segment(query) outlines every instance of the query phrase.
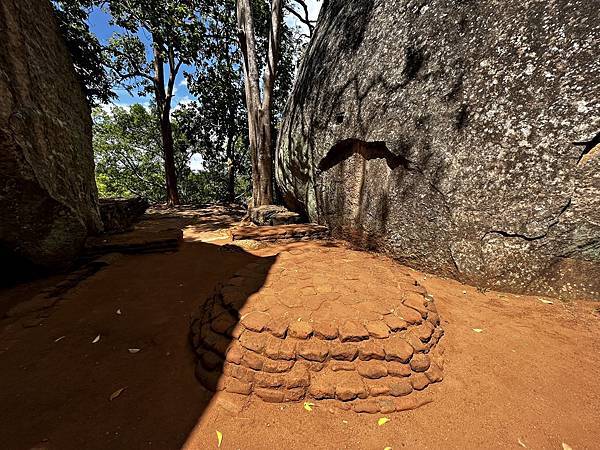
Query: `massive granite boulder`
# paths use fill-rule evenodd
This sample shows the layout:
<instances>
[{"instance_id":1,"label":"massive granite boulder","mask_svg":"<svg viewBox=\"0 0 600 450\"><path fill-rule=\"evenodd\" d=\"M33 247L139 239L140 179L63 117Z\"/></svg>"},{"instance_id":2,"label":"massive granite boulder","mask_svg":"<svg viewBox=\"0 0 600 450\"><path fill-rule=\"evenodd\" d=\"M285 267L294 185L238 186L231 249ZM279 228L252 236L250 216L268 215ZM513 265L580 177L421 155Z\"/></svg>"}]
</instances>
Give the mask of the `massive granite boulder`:
<instances>
[{"instance_id":1,"label":"massive granite boulder","mask_svg":"<svg viewBox=\"0 0 600 450\"><path fill-rule=\"evenodd\" d=\"M91 137L91 122L90 111L80 85L77 80L71 59L57 28L50 3L46 0L1 0L0 5L0 158L0 261L3 267L13 267L19 261L49 267L67 264L82 247L87 234L99 231L102 226L98 211Z\"/></svg>"},{"instance_id":2,"label":"massive granite boulder","mask_svg":"<svg viewBox=\"0 0 600 450\"><path fill-rule=\"evenodd\" d=\"M276 156L276 180L287 206L367 247L384 251L413 266L486 287L560 295L600 298L600 146L600 74L598 5L587 0L362 0L358 1L330 0L325 2L285 115Z\"/></svg>"}]
</instances>

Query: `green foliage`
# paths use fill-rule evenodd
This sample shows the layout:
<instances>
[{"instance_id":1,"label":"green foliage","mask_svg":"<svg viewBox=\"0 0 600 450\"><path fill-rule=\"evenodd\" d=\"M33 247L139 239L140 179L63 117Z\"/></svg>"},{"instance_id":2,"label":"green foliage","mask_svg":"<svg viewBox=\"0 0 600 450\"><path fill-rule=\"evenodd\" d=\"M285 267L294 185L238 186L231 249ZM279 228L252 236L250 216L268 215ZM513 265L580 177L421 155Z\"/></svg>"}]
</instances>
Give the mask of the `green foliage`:
<instances>
[{"instance_id":1,"label":"green foliage","mask_svg":"<svg viewBox=\"0 0 600 450\"><path fill-rule=\"evenodd\" d=\"M102 51L102 46L96 37L90 30L87 22L93 2L92 0L54 0L52 2L59 27L72 58L76 73L81 84L89 104L93 106L108 102L116 97L112 90L112 84L105 69L106 60Z\"/></svg>"},{"instance_id":2,"label":"green foliage","mask_svg":"<svg viewBox=\"0 0 600 450\"><path fill-rule=\"evenodd\" d=\"M159 132L154 115L141 105L137 104L131 106L129 110L119 107L113 107L110 113L102 110L94 110L93 143L96 162L97 180L100 195L127 197L136 195L144 197L153 202L163 201L165 194L165 189L162 172L162 146Z\"/></svg>"},{"instance_id":3,"label":"green foliage","mask_svg":"<svg viewBox=\"0 0 600 450\"><path fill-rule=\"evenodd\" d=\"M216 177L212 183L220 186L219 193L220 198L227 198L229 176L228 167L232 163L235 174L235 201L245 200L251 195L250 164L248 150L248 134L243 75L237 31L237 22L235 12L235 0L219 0L203 8L204 23L207 34L203 51L196 60L195 72L186 74L189 92L198 99L181 108L177 113L182 130L193 145L195 152L201 155L205 169ZM279 73L274 92L274 121L279 121L293 82L295 65L300 50L299 39L284 22L282 32L281 61ZM263 0L256 0L253 5L257 32L257 42L259 62L265 64L268 45L267 38L269 30L270 2Z\"/></svg>"},{"instance_id":4,"label":"green foliage","mask_svg":"<svg viewBox=\"0 0 600 450\"><path fill-rule=\"evenodd\" d=\"M142 196L152 202L164 202L166 190L164 179L164 165L160 132L156 122L156 117L153 111L139 104L135 104L128 108L114 107L108 112L101 109L94 110L94 125L93 142L96 164L96 180L100 197L123 197ZM172 116L176 166L181 198L183 203L211 203L223 201L226 195L225 177L222 166L218 164L205 164L203 170L196 172L192 171L189 165L193 149L182 130L181 123L186 117L178 111ZM239 190L247 188L247 181L238 180Z\"/></svg>"},{"instance_id":5,"label":"green foliage","mask_svg":"<svg viewBox=\"0 0 600 450\"><path fill-rule=\"evenodd\" d=\"M95 103L106 102L111 94L110 85L124 88L133 94L150 95L154 100L151 110L135 104L129 109L115 107L109 112L99 109L94 110L94 149L96 157L98 188L101 196L144 196L152 202L162 202L166 199L164 143L159 120L170 120L172 124L177 182L182 202L189 203L222 201L234 198L238 201L248 198L251 189L248 144L247 116L234 0L55 0L57 13L68 26L67 31L80 40L73 39L74 53L82 61L81 72L87 77L84 81ZM273 127L279 122L294 78L296 62L301 51L302 38L284 22L282 32L281 54L274 94ZM270 18L270 0L253 0L259 65L265 66ZM111 16L111 24L118 28L104 48L90 32L86 23L91 7L100 7ZM170 111L175 76L182 67L185 72L189 90L197 100ZM200 155L203 170L193 172L188 165L193 154ZM165 78L161 81L157 74L157 67L164 68Z\"/></svg>"},{"instance_id":6,"label":"green foliage","mask_svg":"<svg viewBox=\"0 0 600 450\"><path fill-rule=\"evenodd\" d=\"M157 78L155 62L162 62L168 64L170 72L176 75L180 67L185 64L193 64L197 54L202 51L204 30L199 13L200 1L158 0L111 0L105 3L104 10L111 15L111 23L120 29L110 39L105 53L109 56L109 69L114 83L132 92L136 91L142 95L155 94ZM148 47L142 36L151 41Z\"/></svg>"}]
</instances>

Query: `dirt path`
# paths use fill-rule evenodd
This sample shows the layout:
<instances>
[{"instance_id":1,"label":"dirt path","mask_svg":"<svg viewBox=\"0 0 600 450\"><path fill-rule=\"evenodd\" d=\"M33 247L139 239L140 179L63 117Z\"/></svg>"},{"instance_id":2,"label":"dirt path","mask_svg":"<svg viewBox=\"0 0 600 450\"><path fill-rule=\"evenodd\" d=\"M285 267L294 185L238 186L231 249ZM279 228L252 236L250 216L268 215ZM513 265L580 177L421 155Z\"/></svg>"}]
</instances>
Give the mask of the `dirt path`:
<instances>
[{"instance_id":1,"label":"dirt path","mask_svg":"<svg viewBox=\"0 0 600 450\"><path fill-rule=\"evenodd\" d=\"M501 448L560 449L563 442L577 450L600 448L600 317L594 312L597 304L582 302L544 304L539 298L479 292L471 287L416 272L410 272L434 297L445 332L442 342L445 348L444 381L428 387L435 401L413 411L388 414L390 422L378 427L379 415L359 414L319 405L319 401L310 413L299 404L269 404L255 399L244 405L229 403L227 394L213 395L201 387L194 377L195 358L188 344L190 316L215 286L252 262L267 262L274 271L280 263L270 257L279 252L315 245L311 243L236 251L227 244L225 228L234 221L215 209L195 215L162 219L166 224L185 226L185 241L176 253L124 256L70 290L36 327L31 327L31 317L3 320L0 336L0 389L2 449L138 449L217 448L216 430L223 434L222 449L349 448L353 449L416 448ZM399 273L408 270L382 257L376 257L377 263ZM15 289L0 292L0 306L18 297ZM369 265L373 255L345 250ZM111 402L110 394L126 386L125 390ZM31 289L18 288L22 295L32 295ZM324 262L335 271L335 264L324 256ZM137 353L129 353L128 349L142 349Z\"/></svg>"}]
</instances>

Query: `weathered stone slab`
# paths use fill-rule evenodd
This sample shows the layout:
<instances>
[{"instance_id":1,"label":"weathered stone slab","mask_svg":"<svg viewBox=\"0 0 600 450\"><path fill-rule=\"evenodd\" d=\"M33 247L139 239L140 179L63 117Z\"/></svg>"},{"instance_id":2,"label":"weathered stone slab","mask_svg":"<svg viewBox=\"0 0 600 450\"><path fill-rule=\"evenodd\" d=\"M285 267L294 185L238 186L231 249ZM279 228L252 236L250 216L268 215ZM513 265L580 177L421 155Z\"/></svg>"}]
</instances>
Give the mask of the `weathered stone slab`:
<instances>
[{"instance_id":1,"label":"weathered stone slab","mask_svg":"<svg viewBox=\"0 0 600 450\"><path fill-rule=\"evenodd\" d=\"M284 207L275 205L266 205L262 206L249 208L249 216L251 221L255 224L261 226L265 225L270 226L282 225L297 224L301 222L301 216L297 213L291 211Z\"/></svg>"},{"instance_id":2,"label":"weathered stone slab","mask_svg":"<svg viewBox=\"0 0 600 450\"><path fill-rule=\"evenodd\" d=\"M104 233L120 233L131 230L134 224L142 217L149 205L148 200L138 197L128 199L122 198L99 199L99 208L104 228Z\"/></svg>"},{"instance_id":3,"label":"weathered stone slab","mask_svg":"<svg viewBox=\"0 0 600 450\"><path fill-rule=\"evenodd\" d=\"M230 231L231 235L233 241L240 240L276 241L279 240L310 239L324 239L328 237L328 229L324 226L313 224L299 224L297 225L261 226L260 227L252 226L239 226Z\"/></svg>"}]
</instances>

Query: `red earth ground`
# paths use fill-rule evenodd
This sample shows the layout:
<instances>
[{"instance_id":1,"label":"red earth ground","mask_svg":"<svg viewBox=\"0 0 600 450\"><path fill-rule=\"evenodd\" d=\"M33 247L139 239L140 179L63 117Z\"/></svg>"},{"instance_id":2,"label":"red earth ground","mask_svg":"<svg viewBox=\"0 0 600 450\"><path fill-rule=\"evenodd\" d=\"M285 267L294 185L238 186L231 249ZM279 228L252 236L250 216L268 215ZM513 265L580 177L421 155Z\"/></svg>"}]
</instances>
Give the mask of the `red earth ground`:
<instances>
[{"instance_id":1,"label":"red earth ground","mask_svg":"<svg viewBox=\"0 0 600 450\"><path fill-rule=\"evenodd\" d=\"M233 246L226 233L238 217L222 207L155 214L149 224L158 229L176 226L184 228L184 241L177 252L122 256L69 290L54 307L15 318L4 318L0 324L0 449L217 449L217 430L222 434L221 449L378 449L465 448L600 449L600 319L598 303L549 299L479 291L475 288L415 271L410 272L434 297L445 332L441 342L445 349L444 380L426 389L434 401L413 411L386 414L390 421L381 426L376 422L382 415L357 414L316 403L311 412L303 408L303 403L269 404L254 398L242 404L222 393L215 395L203 389L194 376L195 357L188 342L190 317L214 288L250 262L265 261L277 270L277 253L322 245L319 241L290 244L259 244L249 241ZM59 275L0 291L0 314L63 280ZM374 259L393 270L408 271L385 257L363 253L365 266ZM346 251L356 253L341 242L327 242Z\"/></svg>"}]
</instances>

